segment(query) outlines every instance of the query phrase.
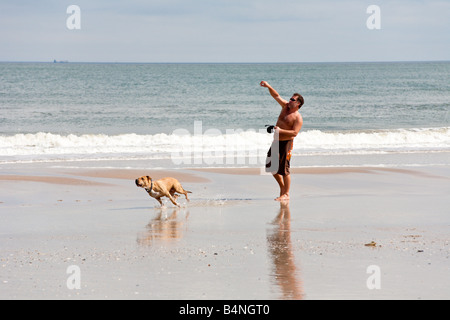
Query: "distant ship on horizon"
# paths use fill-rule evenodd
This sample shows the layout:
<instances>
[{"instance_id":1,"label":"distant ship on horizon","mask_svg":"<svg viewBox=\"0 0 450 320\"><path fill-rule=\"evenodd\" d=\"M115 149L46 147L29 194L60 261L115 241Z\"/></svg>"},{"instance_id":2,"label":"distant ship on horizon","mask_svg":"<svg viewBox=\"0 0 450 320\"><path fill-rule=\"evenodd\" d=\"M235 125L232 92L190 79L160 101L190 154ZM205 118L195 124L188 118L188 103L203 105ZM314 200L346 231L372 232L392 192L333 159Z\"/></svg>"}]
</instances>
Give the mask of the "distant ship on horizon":
<instances>
[{"instance_id":1,"label":"distant ship on horizon","mask_svg":"<svg viewBox=\"0 0 450 320\"><path fill-rule=\"evenodd\" d=\"M54 61L53 59L53 63L70 63L68 62L70 61L66 60L59 61L55 59Z\"/></svg>"}]
</instances>

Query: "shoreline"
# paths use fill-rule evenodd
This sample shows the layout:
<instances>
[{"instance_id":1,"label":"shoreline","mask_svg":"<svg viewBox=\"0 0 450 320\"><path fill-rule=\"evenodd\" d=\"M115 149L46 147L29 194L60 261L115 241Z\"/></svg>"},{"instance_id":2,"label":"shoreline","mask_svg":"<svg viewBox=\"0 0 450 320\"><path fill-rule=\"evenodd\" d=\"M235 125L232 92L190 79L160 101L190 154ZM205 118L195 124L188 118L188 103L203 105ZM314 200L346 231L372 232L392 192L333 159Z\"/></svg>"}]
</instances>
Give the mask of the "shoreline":
<instances>
[{"instance_id":1,"label":"shoreline","mask_svg":"<svg viewBox=\"0 0 450 320\"><path fill-rule=\"evenodd\" d=\"M105 168L91 168L51 167L41 168L34 172L34 174L38 173L41 175L36 175L20 173L6 174L0 166L0 181L11 181L34 182L69 185L96 185L100 186L109 184L98 181L91 180L106 179L133 180L144 175L149 175L155 180L170 176L176 175L178 180L193 183L205 183L212 182L204 175L213 174L217 174L239 176L271 176L271 174L264 172L263 168L236 168L232 167L194 168L156 169ZM431 178L446 179L450 180L450 176L445 174L441 175L426 173L423 171L445 171L445 166L417 167L408 166L400 167L350 166L332 166L330 167L313 167L291 168L291 175L328 175L351 174L373 174L394 173L419 176L427 176ZM33 168L33 164L25 166Z\"/></svg>"}]
</instances>

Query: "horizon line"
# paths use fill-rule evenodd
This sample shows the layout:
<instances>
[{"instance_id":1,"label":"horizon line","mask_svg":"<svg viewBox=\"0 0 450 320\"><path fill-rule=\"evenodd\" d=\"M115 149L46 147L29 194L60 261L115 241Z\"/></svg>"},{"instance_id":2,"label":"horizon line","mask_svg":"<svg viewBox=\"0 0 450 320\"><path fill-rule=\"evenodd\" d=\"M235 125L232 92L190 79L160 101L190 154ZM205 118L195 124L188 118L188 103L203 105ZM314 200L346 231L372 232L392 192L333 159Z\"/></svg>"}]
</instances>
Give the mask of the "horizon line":
<instances>
[{"instance_id":1,"label":"horizon line","mask_svg":"<svg viewBox=\"0 0 450 320\"><path fill-rule=\"evenodd\" d=\"M0 60L0 63L38 63L61 64L298 64L341 63L403 63L426 62L450 62L450 60L370 60L350 61L352 60L344 61L303 61L278 62L274 61L260 62L204 62L199 61L197 62L169 62L171 61L163 62L144 62L136 61L138 62L126 61L80 61L58 60L54 59L54 60L43 61L23 60Z\"/></svg>"}]
</instances>

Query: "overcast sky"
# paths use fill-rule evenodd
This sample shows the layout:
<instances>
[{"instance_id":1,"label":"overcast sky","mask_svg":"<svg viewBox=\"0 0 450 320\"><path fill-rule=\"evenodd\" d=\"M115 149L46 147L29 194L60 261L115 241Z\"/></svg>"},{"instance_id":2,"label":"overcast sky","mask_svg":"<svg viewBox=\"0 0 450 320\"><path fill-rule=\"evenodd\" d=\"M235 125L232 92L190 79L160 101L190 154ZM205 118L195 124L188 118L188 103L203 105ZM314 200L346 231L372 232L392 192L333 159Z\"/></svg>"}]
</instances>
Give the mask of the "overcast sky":
<instances>
[{"instance_id":1,"label":"overcast sky","mask_svg":"<svg viewBox=\"0 0 450 320\"><path fill-rule=\"evenodd\" d=\"M0 0L0 61L38 61L67 60L75 62L305 62L450 60L450 0L242 0L66 0ZM69 30L65 24L70 15L66 12L69 5L78 5L81 10L81 30ZM366 12L369 5L378 5L381 10L381 30L369 30L365 23L371 15Z\"/></svg>"}]
</instances>

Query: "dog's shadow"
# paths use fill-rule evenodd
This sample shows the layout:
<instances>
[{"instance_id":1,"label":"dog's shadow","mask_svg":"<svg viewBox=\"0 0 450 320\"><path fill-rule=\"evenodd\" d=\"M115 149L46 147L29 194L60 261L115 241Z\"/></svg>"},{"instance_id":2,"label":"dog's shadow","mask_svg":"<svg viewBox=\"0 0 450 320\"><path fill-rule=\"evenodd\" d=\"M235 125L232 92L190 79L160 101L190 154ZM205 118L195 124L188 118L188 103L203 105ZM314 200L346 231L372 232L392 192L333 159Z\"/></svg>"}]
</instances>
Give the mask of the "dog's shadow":
<instances>
[{"instance_id":1,"label":"dog's shadow","mask_svg":"<svg viewBox=\"0 0 450 320\"><path fill-rule=\"evenodd\" d=\"M177 207L170 210L160 209L156 217L151 220L146 226L146 230L138 234L137 239L137 244L144 246L152 246L155 242L180 240L183 237L189 215L189 211L184 208L179 208Z\"/></svg>"}]
</instances>

